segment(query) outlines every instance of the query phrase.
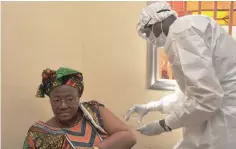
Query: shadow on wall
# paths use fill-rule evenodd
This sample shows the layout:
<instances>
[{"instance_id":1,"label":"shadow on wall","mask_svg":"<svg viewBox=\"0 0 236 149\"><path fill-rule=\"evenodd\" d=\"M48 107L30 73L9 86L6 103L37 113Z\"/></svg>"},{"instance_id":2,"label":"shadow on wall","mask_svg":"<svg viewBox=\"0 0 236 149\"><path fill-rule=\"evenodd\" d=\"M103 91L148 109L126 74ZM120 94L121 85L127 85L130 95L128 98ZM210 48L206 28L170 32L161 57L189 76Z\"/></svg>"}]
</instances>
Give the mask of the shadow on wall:
<instances>
[{"instance_id":1,"label":"shadow on wall","mask_svg":"<svg viewBox=\"0 0 236 149\"><path fill-rule=\"evenodd\" d=\"M123 119L124 114L129 107L135 103L146 103L152 100L157 100L167 92L155 91L146 90L146 42L139 37L136 32L136 24L139 18L140 12L147 2L2 2L2 109L2 149L18 149L22 147L24 138L30 125L38 120L47 121L52 115L51 109L48 99L36 99L34 96L41 81L41 71L46 68L56 69L61 66L74 68L84 73L85 81L85 90L83 98L87 100L98 100L102 102L119 117ZM174 132L155 137L146 137L138 134L138 143L135 149L145 149L150 148L167 149L171 148L177 141L179 137L179 131ZM145 118L143 123L156 119L163 118L159 113L152 113ZM136 124L136 121L131 121L129 125Z\"/></svg>"}]
</instances>

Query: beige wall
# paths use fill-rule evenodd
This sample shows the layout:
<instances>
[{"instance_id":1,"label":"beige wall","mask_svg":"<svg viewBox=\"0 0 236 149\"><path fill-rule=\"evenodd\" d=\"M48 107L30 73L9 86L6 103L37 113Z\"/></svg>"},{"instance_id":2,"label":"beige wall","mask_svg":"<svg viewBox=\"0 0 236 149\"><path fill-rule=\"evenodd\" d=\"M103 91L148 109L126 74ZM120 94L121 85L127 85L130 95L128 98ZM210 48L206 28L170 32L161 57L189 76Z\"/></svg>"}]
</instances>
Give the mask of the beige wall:
<instances>
[{"instance_id":1,"label":"beige wall","mask_svg":"<svg viewBox=\"0 0 236 149\"><path fill-rule=\"evenodd\" d=\"M150 100L159 98L165 92L147 90L145 85L146 71L146 45L145 41L138 37L135 28L141 9L145 6L145 2L3 2L2 7L2 145L2 149L17 149L21 148L26 133L31 124L38 120L45 121L51 117L52 113L50 108L48 99L36 99L34 95L41 80L41 71L47 67L55 69L61 66L71 67L79 70L83 72L85 77L85 93L83 98L87 100L94 99L102 102L119 117L122 118L126 110L134 103L144 103ZM141 136L137 132L138 142L136 149L170 149L179 138L180 130L173 133L152 137ZM145 118L145 122L155 119L161 118L160 114L156 113L152 113ZM128 123L135 126L135 119Z\"/></svg>"}]
</instances>

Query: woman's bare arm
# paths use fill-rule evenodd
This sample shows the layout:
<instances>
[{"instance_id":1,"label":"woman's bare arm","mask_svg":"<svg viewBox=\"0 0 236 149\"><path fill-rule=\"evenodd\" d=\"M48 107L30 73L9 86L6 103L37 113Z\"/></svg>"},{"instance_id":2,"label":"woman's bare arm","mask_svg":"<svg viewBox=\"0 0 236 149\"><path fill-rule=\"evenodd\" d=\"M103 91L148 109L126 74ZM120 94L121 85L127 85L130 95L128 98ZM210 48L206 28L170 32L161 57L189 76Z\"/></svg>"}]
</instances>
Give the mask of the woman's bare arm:
<instances>
[{"instance_id":1,"label":"woman's bare arm","mask_svg":"<svg viewBox=\"0 0 236 149\"><path fill-rule=\"evenodd\" d=\"M101 149L131 149L136 143L136 137L128 127L128 126L124 124L121 120L114 115L114 114L104 107L101 107L100 105L99 109L102 120L103 118L104 127L105 131L110 135L107 139L97 145L98 148Z\"/></svg>"}]
</instances>

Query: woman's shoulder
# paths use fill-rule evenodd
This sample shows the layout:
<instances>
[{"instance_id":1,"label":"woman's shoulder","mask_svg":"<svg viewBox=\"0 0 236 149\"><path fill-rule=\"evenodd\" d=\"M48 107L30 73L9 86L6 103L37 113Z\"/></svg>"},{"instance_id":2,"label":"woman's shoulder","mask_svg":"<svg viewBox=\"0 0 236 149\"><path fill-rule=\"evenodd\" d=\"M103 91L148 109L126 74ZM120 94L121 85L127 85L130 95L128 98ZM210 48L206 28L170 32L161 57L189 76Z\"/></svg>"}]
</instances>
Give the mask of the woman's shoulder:
<instances>
[{"instance_id":1,"label":"woman's shoulder","mask_svg":"<svg viewBox=\"0 0 236 149\"><path fill-rule=\"evenodd\" d=\"M90 100L92 101L85 101L80 103L80 108L83 112L86 117L88 116L89 117L88 115L90 115L94 118L92 119L100 119L100 107L104 107L104 104L101 103L95 100Z\"/></svg>"},{"instance_id":2,"label":"woman's shoulder","mask_svg":"<svg viewBox=\"0 0 236 149\"><path fill-rule=\"evenodd\" d=\"M28 130L28 134L30 132L41 131L46 129L50 129L56 131L60 129L55 124L55 123L53 119L54 118L49 119L47 122L39 121L41 120L37 121L30 126Z\"/></svg>"},{"instance_id":3,"label":"woman's shoulder","mask_svg":"<svg viewBox=\"0 0 236 149\"><path fill-rule=\"evenodd\" d=\"M83 102L80 103L80 107L84 114L85 118L91 122L94 126L102 132L102 133L107 134L104 129L103 121L101 117L99 107L103 107L105 106L101 103L97 101L93 100L89 101Z\"/></svg>"},{"instance_id":4,"label":"woman's shoulder","mask_svg":"<svg viewBox=\"0 0 236 149\"><path fill-rule=\"evenodd\" d=\"M96 100L89 100L91 101L85 101L80 103L84 106L87 106L94 107L98 108L99 106L104 107L106 106L102 103Z\"/></svg>"}]
</instances>

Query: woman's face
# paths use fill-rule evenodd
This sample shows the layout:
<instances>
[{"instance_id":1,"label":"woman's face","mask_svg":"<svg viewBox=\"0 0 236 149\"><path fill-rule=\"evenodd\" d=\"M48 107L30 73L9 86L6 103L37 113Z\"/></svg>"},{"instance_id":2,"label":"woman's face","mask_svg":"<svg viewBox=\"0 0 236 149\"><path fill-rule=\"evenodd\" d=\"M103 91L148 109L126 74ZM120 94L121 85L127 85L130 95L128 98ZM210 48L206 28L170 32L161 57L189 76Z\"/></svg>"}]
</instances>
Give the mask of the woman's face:
<instances>
[{"instance_id":1,"label":"woman's face","mask_svg":"<svg viewBox=\"0 0 236 149\"><path fill-rule=\"evenodd\" d=\"M78 109L79 105L80 97L77 89L73 87L67 85L63 85L53 89L50 94L50 101L52 108L52 110L56 118L62 122L66 122L69 121L77 116Z\"/></svg>"}]
</instances>

